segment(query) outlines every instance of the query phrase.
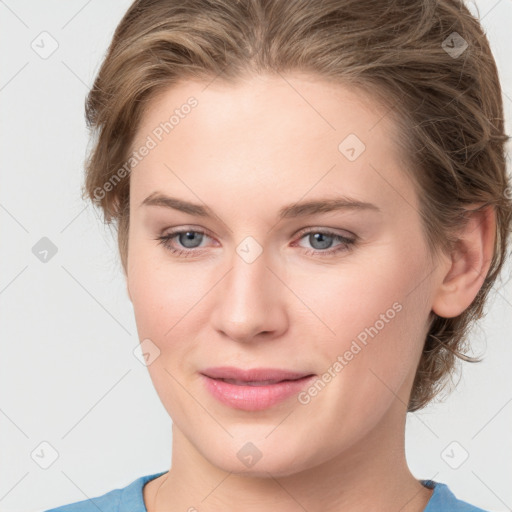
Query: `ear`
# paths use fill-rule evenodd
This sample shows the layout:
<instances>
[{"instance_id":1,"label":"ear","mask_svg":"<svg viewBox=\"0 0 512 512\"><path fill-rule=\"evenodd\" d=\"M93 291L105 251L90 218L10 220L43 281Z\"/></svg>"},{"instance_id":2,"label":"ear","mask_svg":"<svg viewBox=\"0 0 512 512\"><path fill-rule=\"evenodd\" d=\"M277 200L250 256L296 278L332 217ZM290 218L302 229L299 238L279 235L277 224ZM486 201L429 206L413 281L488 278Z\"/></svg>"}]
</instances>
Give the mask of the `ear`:
<instances>
[{"instance_id":1,"label":"ear","mask_svg":"<svg viewBox=\"0 0 512 512\"><path fill-rule=\"evenodd\" d=\"M492 206L487 207L468 213L469 217L467 224L458 234L458 238L448 259L443 280L435 294L432 310L439 316L446 318L456 317L470 306L481 287L489 270L494 251L494 246L496 234L496 223L495 212Z\"/></svg>"}]
</instances>

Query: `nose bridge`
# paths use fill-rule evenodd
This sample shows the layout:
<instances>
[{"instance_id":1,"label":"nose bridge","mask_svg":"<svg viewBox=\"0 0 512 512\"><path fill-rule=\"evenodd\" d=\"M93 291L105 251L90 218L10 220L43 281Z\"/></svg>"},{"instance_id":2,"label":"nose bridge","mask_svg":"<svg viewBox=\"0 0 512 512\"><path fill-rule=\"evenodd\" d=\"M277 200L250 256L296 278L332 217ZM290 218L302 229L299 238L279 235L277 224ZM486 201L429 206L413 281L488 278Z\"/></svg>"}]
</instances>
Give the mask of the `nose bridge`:
<instances>
[{"instance_id":1,"label":"nose bridge","mask_svg":"<svg viewBox=\"0 0 512 512\"><path fill-rule=\"evenodd\" d=\"M230 260L230 270L223 280L215 309L214 317L215 327L234 339L242 341L249 340L260 332L270 332L279 329L280 308L279 304L278 281L270 269L270 260L269 255L257 241L251 237L247 237L235 248Z\"/></svg>"},{"instance_id":2,"label":"nose bridge","mask_svg":"<svg viewBox=\"0 0 512 512\"><path fill-rule=\"evenodd\" d=\"M232 257L231 262L231 271L228 277L226 296L228 300L233 299L231 303L232 318L242 321L252 312L253 318L260 305L267 303L270 299L269 294L269 284L268 255L259 244L250 238L240 243Z\"/></svg>"}]
</instances>

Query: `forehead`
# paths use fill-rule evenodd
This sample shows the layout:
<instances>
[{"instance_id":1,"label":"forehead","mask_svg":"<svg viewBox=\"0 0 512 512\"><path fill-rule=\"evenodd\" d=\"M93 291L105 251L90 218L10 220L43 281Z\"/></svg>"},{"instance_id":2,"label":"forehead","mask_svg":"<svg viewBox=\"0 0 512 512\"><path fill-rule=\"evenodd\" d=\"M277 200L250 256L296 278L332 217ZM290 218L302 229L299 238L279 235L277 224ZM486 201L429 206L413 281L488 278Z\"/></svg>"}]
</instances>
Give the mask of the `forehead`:
<instances>
[{"instance_id":1,"label":"forehead","mask_svg":"<svg viewBox=\"0 0 512 512\"><path fill-rule=\"evenodd\" d=\"M302 73L286 75L257 75L239 79L235 82L227 82L217 77L208 82L189 80L181 81L155 94L147 105L137 133L138 141L174 115L172 137L178 137L183 130L178 128L182 120L188 117L187 125L200 125L201 133L219 134L219 130L229 130L241 125L245 128L240 137L248 132L255 136L259 128L277 125L289 134L293 133L307 138L317 136L322 133L337 132L338 137L351 130L358 133L360 138L366 139L378 124L390 137L394 135L394 126L389 115L389 109L360 88L344 85ZM187 106L193 97L196 104L192 109Z\"/></svg>"},{"instance_id":2,"label":"forehead","mask_svg":"<svg viewBox=\"0 0 512 512\"><path fill-rule=\"evenodd\" d=\"M151 138L153 147L131 172L134 195L140 200L156 189L175 188L178 176L184 176L195 191L208 192L213 186L235 189L242 196L252 191L271 192L274 187L280 187L285 194L298 199L310 189L345 193L355 186L376 193L384 186L383 176L387 176L397 189L405 187L403 172L399 172L400 162L396 128L387 108L360 90L305 75L251 76L234 84L215 79L209 82L184 81L162 91L149 102L138 130L133 147L135 151Z\"/></svg>"}]
</instances>

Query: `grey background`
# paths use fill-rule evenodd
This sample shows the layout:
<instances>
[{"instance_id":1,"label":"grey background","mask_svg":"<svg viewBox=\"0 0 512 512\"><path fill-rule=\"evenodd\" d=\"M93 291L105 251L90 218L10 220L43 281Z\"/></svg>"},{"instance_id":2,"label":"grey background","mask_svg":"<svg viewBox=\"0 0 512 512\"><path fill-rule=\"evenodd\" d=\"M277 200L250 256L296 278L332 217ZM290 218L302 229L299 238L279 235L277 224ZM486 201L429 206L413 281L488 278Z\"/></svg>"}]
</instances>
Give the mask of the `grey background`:
<instances>
[{"instance_id":1,"label":"grey background","mask_svg":"<svg viewBox=\"0 0 512 512\"><path fill-rule=\"evenodd\" d=\"M1 354L0 361L0 511L36 511L95 496L128 484L139 476L169 469L171 457L171 423L154 390L145 366L132 353L139 341L118 258L114 233L102 225L98 212L81 200L82 167L88 142L83 111L84 99L116 26L131 1L125 0L54 1L0 0L0 154L1 158L0 209L1 234L0 311ZM493 295L486 318L473 333L474 354L486 353L483 364L464 364L459 386L447 399L408 416L406 446L409 465L416 478L430 478L448 484L458 497L493 512L512 509L512 376L512 283L509 264ZM477 1L497 62L505 94L507 133L512 134L512 34L512 0ZM50 240L58 251L43 264L32 251L44 236ZM39 52L50 51L53 39L59 46L52 55L42 58L30 45L39 45ZM40 467L51 462L54 449L59 457L47 468Z\"/></svg>"}]
</instances>

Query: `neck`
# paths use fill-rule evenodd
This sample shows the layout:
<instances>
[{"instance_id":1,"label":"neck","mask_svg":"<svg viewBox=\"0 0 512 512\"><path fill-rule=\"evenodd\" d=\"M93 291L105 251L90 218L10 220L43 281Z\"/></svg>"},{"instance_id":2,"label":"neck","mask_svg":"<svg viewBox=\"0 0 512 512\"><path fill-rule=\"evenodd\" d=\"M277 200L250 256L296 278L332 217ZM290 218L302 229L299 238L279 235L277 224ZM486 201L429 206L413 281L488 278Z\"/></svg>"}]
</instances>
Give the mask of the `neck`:
<instances>
[{"instance_id":1,"label":"neck","mask_svg":"<svg viewBox=\"0 0 512 512\"><path fill-rule=\"evenodd\" d=\"M239 510L242 503L244 512L260 512L275 509L285 512L314 511L330 512L339 511L361 512L377 508L381 511L422 512L432 494L432 490L425 488L408 470L405 455L405 405L397 400L382 419L380 423L348 449L325 461L297 473L276 477L269 473L256 477L225 471L215 466L202 456L178 428L173 423L173 445L171 470L146 486L144 496L148 512L188 510L198 510L202 512L231 511Z\"/></svg>"}]
</instances>

